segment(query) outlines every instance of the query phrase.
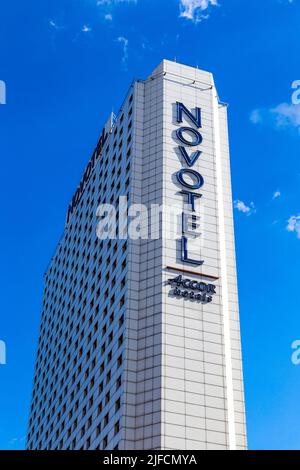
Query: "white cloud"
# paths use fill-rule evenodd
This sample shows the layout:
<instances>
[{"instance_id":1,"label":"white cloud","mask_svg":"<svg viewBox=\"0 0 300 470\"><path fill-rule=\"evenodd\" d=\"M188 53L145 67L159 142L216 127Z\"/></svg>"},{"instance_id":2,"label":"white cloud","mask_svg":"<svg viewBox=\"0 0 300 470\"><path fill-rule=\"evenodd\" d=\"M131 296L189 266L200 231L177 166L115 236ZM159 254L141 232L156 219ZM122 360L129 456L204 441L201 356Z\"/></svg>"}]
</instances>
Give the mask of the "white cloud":
<instances>
[{"instance_id":1,"label":"white cloud","mask_svg":"<svg viewBox=\"0 0 300 470\"><path fill-rule=\"evenodd\" d=\"M144 37L141 42L141 46L144 51L152 51L154 50L148 39Z\"/></svg>"},{"instance_id":2,"label":"white cloud","mask_svg":"<svg viewBox=\"0 0 300 470\"><path fill-rule=\"evenodd\" d=\"M59 24L56 20L52 19L49 19L48 23L51 29L52 28L54 30L64 30L65 28L65 26L61 24Z\"/></svg>"},{"instance_id":3,"label":"white cloud","mask_svg":"<svg viewBox=\"0 0 300 470\"><path fill-rule=\"evenodd\" d=\"M19 439L17 438L12 438L9 442L10 445L12 445L16 443Z\"/></svg>"},{"instance_id":4,"label":"white cloud","mask_svg":"<svg viewBox=\"0 0 300 470\"><path fill-rule=\"evenodd\" d=\"M82 29L80 30L84 33L87 33L92 31L92 29L87 25L83 25Z\"/></svg>"},{"instance_id":5,"label":"white cloud","mask_svg":"<svg viewBox=\"0 0 300 470\"><path fill-rule=\"evenodd\" d=\"M271 112L275 117L276 123L278 127L296 127L300 130L300 106L295 105L286 103L283 103L272 109L271 108Z\"/></svg>"},{"instance_id":6,"label":"white cloud","mask_svg":"<svg viewBox=\"0 0 300 470\"><path fill-rule=\"evenodd\" d=\"M273 195L273 199L276 199L280 197L281 196L281 192L278 190L276 191L275 191Z\"/></svg>"},{"instance_id":7,"label":"white cloud","mask_svg":"<svg viewBox=\"0 0 300 470\"><path fill-rule=\"evenodd\" d=\"M25 441L25 436L24 436L20 438L19 437L15 437L11 439L8 443L10 446L14 446L17 443L23 443L21 442Z\"/></svg>"},{"instance_id":8,"label":"white cloud","mask_svg":"<svg viewBox=\"0 0 300 470\"><path fill-rule=\"evenodd\" d=\"M256 212L256 209L254 203L252 202L248 205L246 205L243 201L239 200L235 200L234 203L234 208L248 216Z\"/></svg>"},{"instance_id":9,"label":"white cloud","mask_svg":"<svg viewBox=\"0 0 300 470\"><path fill-rule=\"evenodd\" d=\"M180 17L182 17L192 21L195 23L201 22L203 19L207 19L209 17L208 13L203 13L208 10L210 6L218 6L217 0L180 0Z\"/></svg>"},{"instance_id":10,"label":"white cloud","mask_svg":"<svg viewBox=\"0 0 300 470\"><path fill-rule=\"evenodd\" d=\"M99 6L106 5L111 5L121 3L137 3L137 0L97 0L97 5L101 5Z\"/></svg>"},{"instance_id":11,"label":"white cloud","mask_svg":"<svg viewBox=\"0 0 300 470\"><path fill-rule=\"evenodd\" d=\"M103 7L104 13L104 19L109 22L113 21L113 16L111 12L113 9L113 7L119 4L126 4L124 3L131 4L137 4L137 0L97 0L97 4L99 7Z\"/></svg>"},{"instance_id":12,"label":"white cloud","mask_svg":"<svg viewBox=\"0 0 300 470\"><path fill-rule=\"evenodd\" d=\"M298 236L296 237L300 239L300 215L297 216L291 216L288 221L288 223L286 227L287 231L292 232L293 232Z\"/></svg>"},{"instance_id":13,"label":"white cloud","mask_svg":"<svg viewBox=\"0 0 300 470\"><path fill-rule=\"evenodd\" d=\"M271 125L278 129L297 129L300 133L300 106L286 103L282 103L277 106L269 109L263 108L253 110L250 114L250 121L254 124L262 124Z\"/></svg>"},{"instance_id":14,"label":"white cloud","mask_svg":"<svg viewBox=\"0 0 300 470\"><path fill-rule=\"evenodd\" d=\"M129 42L127 38L123 36L121 36L117 38L117 42L121 43L123 46L123 55L121 60L123 65L124 69L127 70L128 52L128 50Z\"/></svg>"},{"instance_id":15,"label":"white cloud","mask_svg":"<svg viewBox=\"0 0 300 470\"><path fill-rule=\"evenodd\" d=\"M49 19L49 26L50 26L55 29L59 29L60 28L57 24L52 18L50 21Z\"/></svg>"},{"instance_id":16,"label":"white cloud","mask_svg":"<svg viewBox=\"0 0 300 470\"><path fill-rule=\"evenodd\" d=\"M1 80L0 81L0 105L5 105L6 103L6 85L5 81Z\"/></svg>"},{"instance_id":17,"label":"white cloud","mask_svg":"<svg viewBox=\"0 0 300 470\"><path fill-rule=\"evenodd\" d=\"M255 124L260 123L262 122L262 118L261 111L262 110L256 109L250 113L250 121Z\"/></svg>"}]
</instances>

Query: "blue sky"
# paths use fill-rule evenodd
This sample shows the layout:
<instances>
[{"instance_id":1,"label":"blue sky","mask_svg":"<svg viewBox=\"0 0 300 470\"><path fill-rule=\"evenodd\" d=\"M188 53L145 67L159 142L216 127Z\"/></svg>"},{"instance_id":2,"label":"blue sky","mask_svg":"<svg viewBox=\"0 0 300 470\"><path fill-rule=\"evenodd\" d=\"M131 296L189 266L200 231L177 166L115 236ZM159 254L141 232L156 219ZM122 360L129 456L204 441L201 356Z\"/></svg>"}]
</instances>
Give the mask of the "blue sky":
<instances>
[{"instance_id":1,"label":"blue sky","mask_svg":"<svg viewBox=\"0 0 300 470\"><path fill-rule=\"evenodd\" d=\"M300 448L299 404L300 368L291 363L291 343L300 337L300 292L299 285L300 225L300 157L300 105L292 104L292 83L300 77L299 56L300 0L217 0L178 0L101 0L33 0L29 3L17 0L1 4L0 51L0 79L6 83L7 103L0 106L1 197L0 338L7 344L7 365L0 367L0 449L19 449L24 447L39 321L44 272L63 229L67 205L96 142L102 126L111 110L117 111L133 78L145 78L164 57L214 72L221 100L230 103L229 113L233 187L243 349L249 448L253 449Z\"/></svg>"}]
</instances>

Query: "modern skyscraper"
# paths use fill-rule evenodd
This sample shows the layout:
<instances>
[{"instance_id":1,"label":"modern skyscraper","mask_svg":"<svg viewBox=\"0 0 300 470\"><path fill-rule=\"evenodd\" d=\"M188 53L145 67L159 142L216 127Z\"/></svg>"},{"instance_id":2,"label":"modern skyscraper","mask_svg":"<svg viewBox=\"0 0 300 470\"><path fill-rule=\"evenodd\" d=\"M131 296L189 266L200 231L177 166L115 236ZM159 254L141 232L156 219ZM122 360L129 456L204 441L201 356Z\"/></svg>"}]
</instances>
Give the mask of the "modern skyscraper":
<instances>
[{"instance_id":1,"label":"modern skyscraper","mask_svg":"<svg viewBox=\"0 0 300 470\"><path fill-rule=\"evenodd\" d=\"M68 209L64 233L45 276L45 287L27 444L30 449L246 449L246 434L234 238L226 105L219 101L212 74L195 68L164 60L145 81L134 81L117 117L110 118ZM119 216L130 215L142 204L145 209L162 206L160 223L145 224L148 215L142 209L140 238L129 236L126 224L119 224L115 238L99 239L100 204L109 204L118 209ZM181 211L174 228L169 229L170 207ZM114 231L114 215L108 208L107 224L111 236Z\"/></svg>"}]
</instances>

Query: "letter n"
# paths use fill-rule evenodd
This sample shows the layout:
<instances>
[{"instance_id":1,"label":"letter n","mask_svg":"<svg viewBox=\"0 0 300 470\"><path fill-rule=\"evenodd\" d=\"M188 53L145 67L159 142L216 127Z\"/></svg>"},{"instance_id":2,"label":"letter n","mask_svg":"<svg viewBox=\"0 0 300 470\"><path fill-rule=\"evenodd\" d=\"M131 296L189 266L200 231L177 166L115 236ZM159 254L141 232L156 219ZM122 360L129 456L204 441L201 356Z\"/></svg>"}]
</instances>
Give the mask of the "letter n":
<instances>
[{"instance_id":1,"label":"letter n","mask_svg":"<svg viewBox=\"0 0 300 470\"><path fill-rule=\"evenodd\" d=\"M201 118L201 109L197 107L195 109L195 115L190 111L188 110L184 104L180 102L176 102L177 110L177 122L182 124L183 120L183 115L184 113L186 117L190 119L197 128L201 128L202 127Z\"/></svg>"}]
</instances>

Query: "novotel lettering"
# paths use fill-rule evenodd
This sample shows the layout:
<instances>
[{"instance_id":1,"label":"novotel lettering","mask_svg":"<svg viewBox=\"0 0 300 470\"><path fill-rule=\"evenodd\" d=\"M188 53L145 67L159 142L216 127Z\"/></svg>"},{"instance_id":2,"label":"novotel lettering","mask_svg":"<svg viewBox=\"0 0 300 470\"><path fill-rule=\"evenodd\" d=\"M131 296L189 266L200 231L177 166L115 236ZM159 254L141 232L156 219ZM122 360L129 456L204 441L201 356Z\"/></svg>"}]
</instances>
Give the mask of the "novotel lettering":
<instances>
[{"instance_id":1,"label":"novotel lettering","mask_svg":"<svg viewBox=\"0 0 300 470\"><path fill-rule=\"evenodd\" d=\"M194 112L187 109L183 103L177 101L176 106L177 123L183 123L183 115L191 122L193 127L183 126L177 129L176 136L180 143L179 150L181 156L186 166L179 170L176 174L176 178L178 182L183 188L181 192L187 203L189 211L185 210L182 214L182 227L181 256L182 262L199 266L203 264L204 260L197 260L190 257L188 251L188 238L196 238L201 235L197 230L199 226L198 222L200 218L196 213L196 201L202 197L202 194L193 192L199 190L204 184L204 178L198 171L193 168L202 153L199 149L193 151L193 148L201 145L203 139L199 129L202 128L201 109L196 107Z\"/></svg>"},{"instance_id":2,"label":"novotel lettering","mask_svg":"<svg viewBox=\"0 0 300 470\"><path fill-rule=\"evenodd\" d=\"M108 136L108 135L105 129L103 129L102 133L96 147L90 160L85 170L84 174L80 183L74 195L68 208L67 217L67 223L69 223L72 214L74 210L80 201L86 186L91 176L92 172L99 157L100 156Z\"/></svg>"}]
</instances>

